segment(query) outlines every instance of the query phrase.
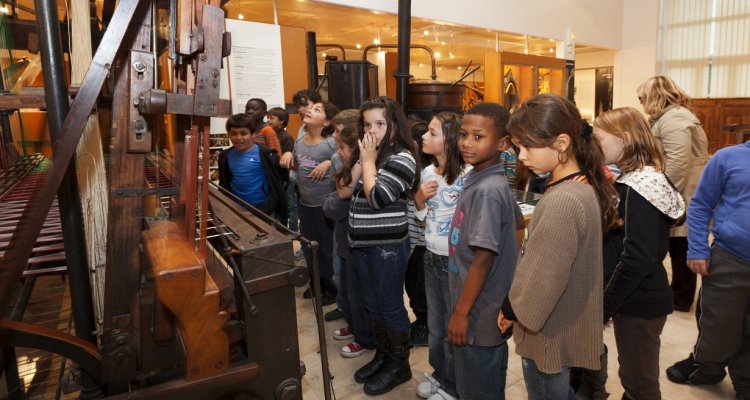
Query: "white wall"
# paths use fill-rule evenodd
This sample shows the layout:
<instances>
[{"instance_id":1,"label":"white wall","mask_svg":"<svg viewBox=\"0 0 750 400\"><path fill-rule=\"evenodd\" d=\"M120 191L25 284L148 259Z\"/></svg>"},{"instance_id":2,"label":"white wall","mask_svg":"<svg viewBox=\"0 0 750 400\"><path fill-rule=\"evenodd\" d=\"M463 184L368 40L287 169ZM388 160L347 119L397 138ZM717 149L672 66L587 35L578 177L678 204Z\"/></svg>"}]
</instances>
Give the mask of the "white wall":
<instances>
[{"instance_id":1,"label":"white wall","mask_svg":"<svg viewBox=\"0 0 750 400\"><path fill-rule=\"evenodd\" d=\"M620 13L624 3L630 3L631 0L471 0L457 1L413 0L411 4L412 8L412 17L417 17L495 30L563 40L569 27L576 36L576 42L612 49L619 48L622 40L622 21ZM314 0L320 2L381 11L397 14L398 0ZM640 3L645 0L637 0L632 3Z\"/></svg>"},{"instance_id":2,"label":"white wall","mask_svg":"<svg viewBox=\"0 0 750 400\"><path fill-rule=\"evenodd\" d=\"M658 0L628 0L623 2L622 12L620 13L622 21L622 45L614 57L614 92L613 107L621 107L630 106L642 110L636 94L637 87L644 81L656 73L656 57L658 22Z\"/></svg>"},{"instance_id":3,"label":"white wall","mask_svg":"<svg viewBox=\"0 0 750 400\"><path fill-rule=\"evenodd\" d=\"M575 66L576 70L613 66L616 51L606 50L608 51L601 51L592 53L576 54L575 59Z\"/></svg>"}]
</instances>

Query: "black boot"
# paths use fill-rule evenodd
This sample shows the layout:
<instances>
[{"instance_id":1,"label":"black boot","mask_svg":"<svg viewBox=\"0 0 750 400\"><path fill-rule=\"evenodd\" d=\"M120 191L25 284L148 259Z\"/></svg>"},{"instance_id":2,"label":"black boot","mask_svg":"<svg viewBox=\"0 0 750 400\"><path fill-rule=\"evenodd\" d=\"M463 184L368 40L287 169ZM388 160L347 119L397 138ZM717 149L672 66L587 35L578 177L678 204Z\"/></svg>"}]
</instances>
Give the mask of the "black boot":
<instances>
[{"instance_id":1,"label":"black boot","mask_svg":"<svg viewBox=\"0 0 750 400\"><path fill-rule=\"evenodd\" d=\"M594 370L582 369L581 384L578 389L576 394L580 398L595 400L604 400L609 397L609 393L606 392L606 383L608 376L607 370L608 358L608 352L605 345L605 351L600 356L600 370Z\"/></svg>"},{"instance_id":2,"label":"black boot","mask_svg":"<svg viewBox=\"0 0 750 400\"><path fill-rule=\"evenodd\" d=\"M409 348L410 332L397 332L388 330L388 351L385 363L378 373L367 382L364 386L364 392L369 395L377 395L386 393L390 391L398 385L408 381L412 378L412 374L409 363L410 346Z\"/></svg>"},{"instance_id":3,"label":"black boot","mask_svg":"<svg viewBox=\"0 0 750 400\"><path fill-rule=\"evenodd\" d=\"M366 383L379 371L385 362L388 343L386 327L383 321L375 320L371 320L375 341L375 354L372 360L356 371L354 376L356 383Z\"/></svg>"}]
</instances>

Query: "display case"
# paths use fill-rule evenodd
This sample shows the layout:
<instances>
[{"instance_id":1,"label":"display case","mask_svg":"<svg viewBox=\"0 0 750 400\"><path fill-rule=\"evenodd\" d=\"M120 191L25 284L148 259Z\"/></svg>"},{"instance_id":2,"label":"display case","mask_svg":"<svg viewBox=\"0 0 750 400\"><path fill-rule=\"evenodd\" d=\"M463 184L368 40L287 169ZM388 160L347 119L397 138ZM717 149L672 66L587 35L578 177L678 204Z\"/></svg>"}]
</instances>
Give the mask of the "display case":
<instances>
[{"instance_id":1,"label":"display case","mask_svg":"<svg viewBox=\"0 0 750 400\"><path fill-rule=\"evenodd\" d=\"M507 52L486 52L485 57L485 88L484 101L496 102L504 106L512 112L527 99L537 94L548 93L563 95L565 60L549 57L538 56Z\"/></svg>"}]
</instances>

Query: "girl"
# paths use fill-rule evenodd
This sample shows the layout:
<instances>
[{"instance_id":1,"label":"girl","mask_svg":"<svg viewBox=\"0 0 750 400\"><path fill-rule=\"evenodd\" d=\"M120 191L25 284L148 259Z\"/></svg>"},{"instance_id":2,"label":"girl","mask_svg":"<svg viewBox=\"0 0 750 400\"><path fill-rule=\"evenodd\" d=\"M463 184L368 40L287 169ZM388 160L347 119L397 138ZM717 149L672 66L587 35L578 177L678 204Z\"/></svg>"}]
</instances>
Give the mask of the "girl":
<instances>
[{"instance_id":1,"label":"girl","mask_svg":"<svg viewBox=\"0 0 750 400\"><path fill-rule=\"evenodd\" d=\"M603 350L602 323L602 284L602 234L617 223L616 192L604 176L602 151L590 132L582 131L580 114L571 102L559 96L544 94L531 97L512 115L507 127L519 151L518 159L535 174L551 173L545 195L536 207L529 228L528 238L521 251L513 283L498 319L499 326L504 332L515 319L514 339L517 353L521 355L525 382L530 399L567 399L575 396L569 385L570 367L580 367L597 370Z\"/></svg>"},{"instance_id":2,"label":"girl","mask_svg":"<svg viewBox=\"0 0 750 400\"><path fill-rule=\"evenodd\" d=\"M409 364L409 328L410 324L403 300L404 281L409 251L407 211L407 202L412 189L418 182L417 165L404 114L400 107L394 100L384 97L377 97L367 101L361 106L358 124L360 138L359 145L359 160L353 166L354 158L350 160L350 173L342 180L348 185L339 189L339 197L352 197L349 218L349 240L367 312L371 319L375 337L376 353L373 359L355 373L355 381L365 383L364 390L366 394L382 394L411 379L411 372Z\"/></svg>"},{"instance_id":3,"label":"girl","mask_svg":"<svg viewBox=\"0 0 750 400\"><path fill-rule=\"evenodd\" d=\"M322 211L322 199L335 189L330 172L331 158L337 149L332 135L334 128L331 123L332 118L339 112L336 106L327 102L317 102L304 115L303 122L306 135L296 140L294 150L294 164L298 177L299 201L298 206L301 234L307 238L319 243L318 257L323 305L334 304L337 292L333 279L332 255L333 251L333 223L325 217ZM312 267L312 251L307 247L303 247L308 268ZM308 294L312 298L312 291Z\"/></svg>"},{"instance_id":4,"label":"girl","mask_svg":"<svg viewBox=\"0 0 750 400\"><path fill-rule=\"evenodd\" d=\"M625 224L608 232L604 244L604 258L605 272L613 271L604 291L604 323L613 318L619 365L619 375L625 392L624 399L660 400L659 367L660 334L668 316L673 310L672 293L662 261L668 251L669 227L684 216L685 204L681 196L671 184L664 173L665 161L643 115L633 108L619 108L601 114L594 123L593 134L602 147L605 163L617 165L622 172L615 185L620 199L618 210Z\"/></svg>"},{"instance_id":5,"label":"girl","mask_svg":"<svg viewBox=\"0 0 750 400\"><path fill-rule=\"evenodd\" d=\"M464 163L458 144L461 117L453 113L443 112L436 115L428 125L428 130L422 137L422 152L432 156L434 161L422 171L420 189L415 195L416 217L421 221L425 221L425 241L427 249L424 258L424 271L427 301L429 336L429 362L434 370L433 375L425 374L427 381L419 384L417 394L421 397L426 398L440 390L457 398L451 347L447 339L446 330L451 313L448 282L449 228L458 201L458 197L463 190L463 178L472 167Z\"/></svg>"},{"instance_id":6,"label":"girl","mask_svg":"<svg viewBox=\"0 0 750 400\"><path fill-rule=\"evenodd\" d=\"M656 76L650 78L638 87L637 94L651 125L653 134L661 144L666 161L665 173L688 203L701 176L704 167L708 160L707 137L698 118L687 107L691 98L669 78L664 76ZM672 288L674 295L674 310L686 312L691 309L695 294L697 275L687 267L687 224L671 229L670 235L669 252L672 269Z\"/></svg>"}]
</instances>

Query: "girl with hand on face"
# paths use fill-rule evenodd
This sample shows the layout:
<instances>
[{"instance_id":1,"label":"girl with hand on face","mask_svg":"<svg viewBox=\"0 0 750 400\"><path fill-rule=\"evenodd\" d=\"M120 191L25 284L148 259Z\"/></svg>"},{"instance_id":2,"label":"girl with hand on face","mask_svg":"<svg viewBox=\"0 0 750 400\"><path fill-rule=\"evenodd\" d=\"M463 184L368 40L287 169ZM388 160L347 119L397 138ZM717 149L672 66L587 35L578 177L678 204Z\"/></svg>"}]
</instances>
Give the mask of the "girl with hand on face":
<instances>
[{"instance_id":1,"label":"girl with hand on face","mask_svg":"<svg viewBox=\"0 0 750 400\"><path fill-rule=\"evenodd\" d=\"M359 146L359 160L349 160L354 164L350 170L352 178L350 185L337 188L340 197L352 196L349 217L349 240L366 310L371 320L375 337L376 354L373 359L355 373L355 381L365 383L364 390L367 394L382 394L411 379L409 356L410 322L403 300L404 282L410 247L408 233L407 202L418 181L418 172L414 154L413 142L409 134L406 117L398 104L390 98L378 97L367 101L361 106L358 126L360 135Z\"/></svg>"}]
</instances>

